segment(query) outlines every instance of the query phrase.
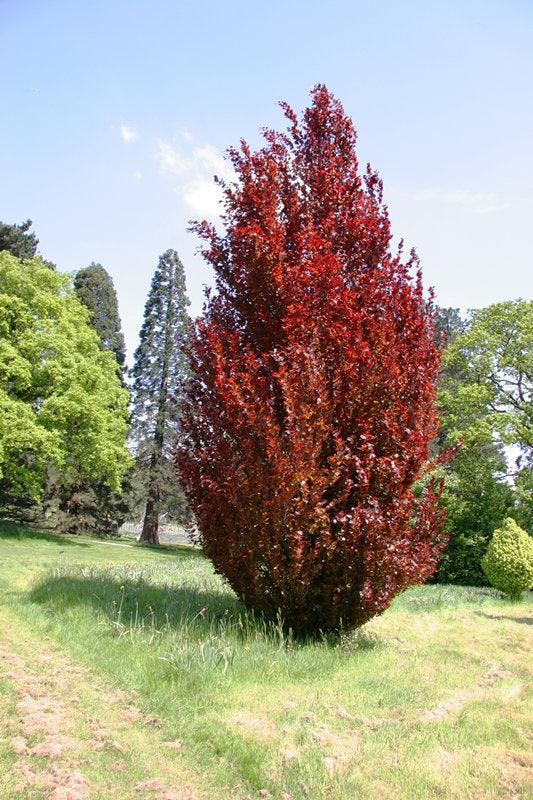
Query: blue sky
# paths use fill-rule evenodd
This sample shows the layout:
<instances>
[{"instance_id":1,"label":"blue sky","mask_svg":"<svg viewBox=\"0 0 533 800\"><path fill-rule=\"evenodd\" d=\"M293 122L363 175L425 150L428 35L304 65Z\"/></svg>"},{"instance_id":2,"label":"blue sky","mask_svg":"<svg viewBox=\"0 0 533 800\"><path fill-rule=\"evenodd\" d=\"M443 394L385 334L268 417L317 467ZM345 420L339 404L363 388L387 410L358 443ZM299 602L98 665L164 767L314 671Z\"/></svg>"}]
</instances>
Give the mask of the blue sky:
<instances>
[{"instance_id":1,"label":"blue sky","mask_svg":"<svg viewBox=\"0 0 533 800\"><path fill-rule=\"evenodd\" d=\"M439 304L469 308L533 293L533 0L418 2L300 1L132 0L0 0L0 47L4 76L0 88L2 119L0 126L0 220L13 222L32 217L42 253L67 272L99 260L115 279L130 358L139 330L146 293L159 254L170 246L178 250L185 265L193 313L200 312L203 286L212 276L195 252L198 242L187 230L187 220L216 214L216 197L210 176L224 171L223 150L243 137L258 144L260 127L284 125L276 101L286 99L299 111L306 106L311 85L324 81L342 101L358 127L360 162L370 161L382 174L394 232L420 253L426 285L434 285Z\"/></svg>"}]
</instances>

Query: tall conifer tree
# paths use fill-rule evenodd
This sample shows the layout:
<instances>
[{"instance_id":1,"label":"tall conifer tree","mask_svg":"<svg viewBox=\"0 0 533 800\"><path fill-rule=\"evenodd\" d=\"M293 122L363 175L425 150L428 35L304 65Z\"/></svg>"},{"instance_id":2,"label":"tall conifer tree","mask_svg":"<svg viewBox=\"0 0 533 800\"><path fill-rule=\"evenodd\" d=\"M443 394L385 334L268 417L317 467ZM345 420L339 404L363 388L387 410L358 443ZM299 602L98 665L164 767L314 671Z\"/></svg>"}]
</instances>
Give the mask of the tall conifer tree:
<instances>
[{"instance_id":1,"label":"tall conifer tree","mask_svg":"<svg viewBox=\"0 0 533 800\"><path fill-rule=\"evenodd\" d=\"M91 314L90 323L99 335L104 349L108 349L114 353L120 366L123 367L125 362L125 347L118 307L117 294L111 277L101 264L92 262L89 266L78 271L74 280L74 288L79 300L88 308Z\"/></svg>"},{"instance_id":2,"label":"tall conifer tree","mask_svg":"<svg viewBox=\"0 0 533 800\"><path fill-rule=\"evenodd\" d=\"M29 229L32 227L32 221L29 219L19 224L9 224L0 221L0 251L6 250L19 259L29 259L34 257L37 253L37 247L39 243L35 233Z\"/></svg>"},{"instance_id":3,"label":"tall conifer tree","mask_svg":"<svg viewBox=\"0 0 533 800\"><path fill-rule=\"evenodd\" d=\"M154 544L159 544L159 517L163 496L166 492L171 473L171 453L177 433L176 403L181 397L183 383L188 371L187 360L182 348L188 335L190 321L187 312L189 301L186 294L184 269L176 251L168 250L161 255L154 274L144 313L144 319L140 334L140 342L134 356L133 376L132 429L138 464L146 466L147 497L141 539Z\"/></svg>"}]
</instances>

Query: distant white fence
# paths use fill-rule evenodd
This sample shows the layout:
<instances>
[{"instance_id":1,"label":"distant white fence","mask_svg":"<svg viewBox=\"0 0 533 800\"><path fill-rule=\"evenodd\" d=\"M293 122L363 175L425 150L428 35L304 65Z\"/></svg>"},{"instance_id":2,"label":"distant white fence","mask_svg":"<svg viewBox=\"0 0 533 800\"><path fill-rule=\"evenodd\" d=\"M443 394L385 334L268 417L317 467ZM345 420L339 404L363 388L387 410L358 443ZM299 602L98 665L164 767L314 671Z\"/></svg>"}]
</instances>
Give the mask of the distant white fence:
<instances>
[{"instance_id":1,"label":"distant white fence","mask_svg":"<svg viewBox=\"0 0 533 800\"><path fill-rule=\"evenodd\" d=\"M185 528L168 522L161 518L159 529L159 537L161 542L176 543L185 544L190 542L189 534ZM126 521L118 530L119 535L130 536L133 538L138 538L142 529L142 520L137 521Z\"/></svg>"}]
</instances>

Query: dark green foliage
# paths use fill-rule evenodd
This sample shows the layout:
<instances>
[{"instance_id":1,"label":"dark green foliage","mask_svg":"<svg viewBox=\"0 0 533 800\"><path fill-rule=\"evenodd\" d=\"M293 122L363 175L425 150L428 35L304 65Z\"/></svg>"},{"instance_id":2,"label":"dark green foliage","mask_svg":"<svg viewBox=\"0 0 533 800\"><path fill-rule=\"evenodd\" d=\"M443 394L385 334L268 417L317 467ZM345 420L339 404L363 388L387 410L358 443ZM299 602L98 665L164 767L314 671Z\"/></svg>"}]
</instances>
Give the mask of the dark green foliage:
<instances>
[{"instance_id":1,"label":"dark green foliage","mask_svg":"<svg viewBox=\"0 0 533 800\"><path fill-rule=\"evenodd\" d=\"M114 492L102 482L78 481L67 483L57 475L55 480L50 478L46 500L50 512L58 531L64 533L79 533L91 531L103 535L116 533L129 510L122 492ZM125 345L118 308L117 296L111 277L102 265L92 262L88 267L77 271L74 280L74 289L79 300L90 312L89 323L99 336L102 348L113 353L122 370L125 363Z\"/></svg>"},{"instance_id":2,"label":"dark green foliage","mask_svg":"<svg viewBox=\"0 0 533 800\"><path fill-rule=\"evenodd\" d=\"M514 493L511 486L495 478L489 470L481 468L478 473L470 471L465 463L454 466L453 473L448 476L442 498L442 502L447 511L447 527L451 534L448 546L442 554L436 575L437 582L473 586L487 586L488 582L481 568L481 560L486 551L495 525L499 525L510 512L513 506Z\"/></svg>"},{"instance_id":3,"label":"dark green foliage","mask_svg":"<svg viewBox=\"0 0 533 800\"><path fill-rule=\"evenodd\" d=\"M435 311L435 336L438 346L443 350L459 334L465 330L466 322L462 318L459 309L450 307L446 308L441 307L437 307Z\"/></svg>"},{"instance_id":4,"label":"dark green foliage","mask_svg":"<svg viewBox=\"0 0 533 800\"><path fill-rule=\"evenodd\" d=\"M19 259L28 259L33 258L36 254L39 241L34 232L30 231L32 224L32 220L28 219L19 225L14 224L12 225L6 223L0 222L0 251L6 250Z\"/></svg>"},{"instance_id":5,"label":"dark green foliage","mask_svg":"<svg viewBox=\"0 0 533 800\"><path fill-rule=\"evenodd\" d=\"M80 534L93 533L101 536L116 535L120 526L125 519L129 511L126 497L128 485L127 474L124 479L122 492L114 492L102 481L81 481L76 484L65 484L63 475L51 472L42 509L42 516L50 522L58 533Z\"/></svg>"},{"instance_id":6,"label":"dark green foliage","mask_svg":"<svg viewBox=\"0 0 533 800\"><path fill-rule=\"evenodd\" d=\"M158 544L158 519L161 514L185 507L182 493L171 467L174 443L178 434L179 424L176 411L181 397L183 382L188 372L187 359L182 348L186 342L190 325L187 309L189 302L186 293L184 269L175 250L168 250L161 256L153 278L144 313L144 319L140 334L140 342L134 356L132 398L132 436L137 465L131 482L139 488L138 500L144 500L146 504L141 539Z\"/></svg>"},{"instance_id":7,"label":"dark green foliage","mask_svg":"<svg viewBox=\"0 0 533 800\"><path fill-rule=\"evenodd\" d=\"M451 308L442 308L437 306L435 310L435 338L438 346L444 352L447 346L464 330L466 323L461 317L459 309ZM441 361L441 369L439 374L438 383L440 389L446 386L458 384L463 376L456 366L445 366ZM447 435L442 423L443 416L441 408L441 427L431 446L431 455L436 455L446 449ZM453 468L452 463L449 468Z\"/></svg>"},{"instance_id":8,"label":"dark green foliage","mask_svg":"<svg viewBox=\"0 0 533 800\"><path fill-rule=\"evenodd\" d=\"M123 368L125 361L125 345L118 308L117 294L111 277L102 265L92 262L89 266L77 272L74 279L74 288L79 300L89 309L91 315L90 323L100 337L103 348L109 350L115 354L118 363Z\"/></svg>"},{"instance_id":9,"label":"dark green foliage","mask_svg":"<svg viewBox=\"0 0 533 800\"><path fill-rule=\"evenodd\" d=\"M172 459L168 456L163 455L160 461L153 469L150 480L159 487L159 516L165 515L168 519L187 528L192 522L193 516L182 489L176 478L175 468ZM145 513L148 496L149 486L147 477L150 465L144 453L138 459L128 474L124 486L124 501L128 509L127 518L134 521L143 520Z\"/></svg>"}]
</instances>

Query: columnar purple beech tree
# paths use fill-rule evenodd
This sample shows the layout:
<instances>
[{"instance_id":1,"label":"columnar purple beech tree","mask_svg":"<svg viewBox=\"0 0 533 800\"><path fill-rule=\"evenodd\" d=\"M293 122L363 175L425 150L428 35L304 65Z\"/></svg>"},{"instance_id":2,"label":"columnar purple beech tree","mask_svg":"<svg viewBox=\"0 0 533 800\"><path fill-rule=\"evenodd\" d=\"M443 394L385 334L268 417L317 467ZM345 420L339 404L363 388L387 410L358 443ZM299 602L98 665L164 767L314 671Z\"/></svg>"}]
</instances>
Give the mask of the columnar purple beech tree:
<instances>
[{"instance_id":1,"label":"columnar purple beech tree","mask_svg":"<svg viewBox=\"0 0 533 800\"><path fill-rule=\"evenodd\" d=\"M224 187L223 234L205 221L192 226L206 243L203 255L216 273L216 289L196 325L191 347L192 370L182 414L183 440L178 449L177 467L198 521L199 539L205 551L246 605L272 619L281 612L285 625L300 633L358 625L386 609L395 595L410 585L423 582L434 570L445 539L438 502L439 486L428 480L422 496L416 497L412 486L428 469L428 445L436 433L435 384L440 356L435 340L432 304L424 296L417 256L391 252L391 231L380 178L369 166L361 176L356 155L356 134L351 120L325 86L317 85L312 92L312 103L300 120L287 104L281 104L289 123L287 133L265 131L265 147L254 152L245 142L228 153L238 179Z\"/></svg>"}]
</instances>

